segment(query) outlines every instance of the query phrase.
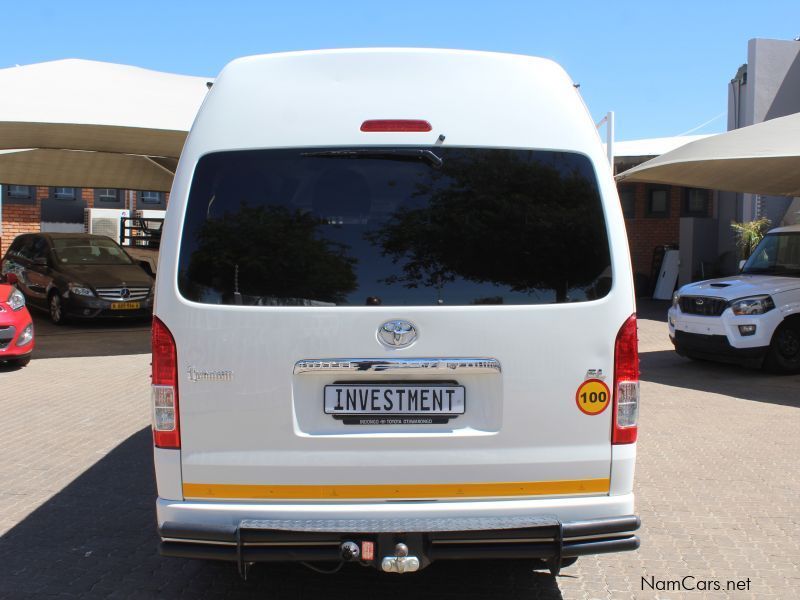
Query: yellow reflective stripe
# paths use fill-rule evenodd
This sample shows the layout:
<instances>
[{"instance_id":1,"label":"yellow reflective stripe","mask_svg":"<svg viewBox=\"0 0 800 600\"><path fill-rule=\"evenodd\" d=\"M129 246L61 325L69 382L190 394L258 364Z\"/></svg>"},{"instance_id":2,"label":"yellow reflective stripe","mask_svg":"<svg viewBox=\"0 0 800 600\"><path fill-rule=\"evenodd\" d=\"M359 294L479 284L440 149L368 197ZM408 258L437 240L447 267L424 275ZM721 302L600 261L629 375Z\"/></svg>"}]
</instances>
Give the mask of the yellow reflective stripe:
<instances>
[{"instance_id":1,"label":"yellow reflective stripe","mask_svg":"<svg viewBox=\"0 0 800 600\"><path fill-rule=\"evenodd\" d=\"M600 479L523 482L435 484L367 485L250 485L183 483L183 494L186 499L233 499L296 500L300 499L317 500L377 499L422 499L508 497L608 493L610 485L608 477Z\"/></svg>"}]
</instances>

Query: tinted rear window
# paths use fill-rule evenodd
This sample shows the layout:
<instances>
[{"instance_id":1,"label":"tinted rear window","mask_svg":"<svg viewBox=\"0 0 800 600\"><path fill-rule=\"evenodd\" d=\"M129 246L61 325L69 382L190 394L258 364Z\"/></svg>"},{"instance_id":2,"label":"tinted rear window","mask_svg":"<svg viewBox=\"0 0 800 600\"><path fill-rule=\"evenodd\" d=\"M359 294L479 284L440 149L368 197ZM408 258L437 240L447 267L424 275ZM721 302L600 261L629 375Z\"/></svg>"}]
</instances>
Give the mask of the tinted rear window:
<instances>
[{"instance_id":1,"label":"tinted rear window","mask_svg":"<svg viewBox=\"0 0 800 600\"><path fill-rule=\"evenodd\" d=\"M186 211L179 262L179 289L186 298L203 303L276 306L537 304L586 301L604 296L611 287L610 255L602 207L591 162L584 156L572 153L526 150L451 148L373 148L235 151L206 155L198 162Z\"/></svg>"}]
</instances>

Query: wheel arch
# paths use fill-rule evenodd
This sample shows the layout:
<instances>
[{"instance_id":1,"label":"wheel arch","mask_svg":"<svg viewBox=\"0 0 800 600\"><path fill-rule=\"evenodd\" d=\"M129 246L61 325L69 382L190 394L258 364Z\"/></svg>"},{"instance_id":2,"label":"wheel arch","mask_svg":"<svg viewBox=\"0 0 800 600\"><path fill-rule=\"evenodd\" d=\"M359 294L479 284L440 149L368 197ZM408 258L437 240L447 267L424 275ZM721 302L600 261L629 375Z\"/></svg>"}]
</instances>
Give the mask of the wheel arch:
<instances>
[{"instance_id":1,"label":"wheel arch","mask_svg":"<svg viewBox=\"0 0 800 600\"><path fill-rule=\"evenodd\" d=\"M800 373L800 364L795 353L787 358L782 354L777 345L777 336L784 328L789 327L800 333L800 313L794 313L786 316L778 324L772 334L770 341L770 346L764 361L764 367L769 371L781 374L795 374Z\"/></svg>"},{"instance_id":2,"label":"wheel arch","mask_svg":"<svg viewBox=\"0 0 800 600\"><path fill-rule=\"evenodd\" d=\"M788 323L800 327L800 306L797 311L785 316L778 324L775 329L776 332L781 326ZM773 331L773 338L775 334Z\"/></svg>"}]
</instances>

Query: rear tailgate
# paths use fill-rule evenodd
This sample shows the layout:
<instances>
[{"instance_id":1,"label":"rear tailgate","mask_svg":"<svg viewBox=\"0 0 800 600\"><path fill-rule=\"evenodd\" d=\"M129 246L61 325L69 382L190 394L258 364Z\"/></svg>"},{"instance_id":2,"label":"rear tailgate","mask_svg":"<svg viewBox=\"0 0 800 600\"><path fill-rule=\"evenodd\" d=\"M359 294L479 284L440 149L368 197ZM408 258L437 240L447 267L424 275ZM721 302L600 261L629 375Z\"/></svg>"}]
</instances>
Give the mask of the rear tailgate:
<instances>
[{"instance_id":1,"label":"rear tailgate","mask_svg":"<svg viewBox=\"0 0 800 600\"><path fill-rule=\"evenodd\" d=\"M181 378L180 384L183 479L186 498L340 499L355 498L430 498L607 493L609 486L611 409L590 415L579 409L578 389L588 377L607 377L613 372L613 338L625 317L607 301L592 306L506 307L447 309L341 310L311 309L229 310L187 309L186 324L173 328L182 369L231 370L231 380ZM348 424L324 411L324 387L340 381L389 385L450 382L465 388L465 412L441 424ZM335 367L360 356L374 359L472 357L495 359L502 369L439 369L408 374L375 371L357 372L296 369L297 362L321 357L334 360L321 363ZM385 321L401 317L415 324L421 335L414 347L397 351L383 349L376 341L376 330ZM194 343L197 322L208 332L208 343Z\"/></svg>"},{"instance_id":2,"label":"rear tailgate","mask_svg":"<svg viewBox=\"0 0 800 600\"><path fill-rule=\"evenodd\" d=\"M634 309L626 251L610 248L605 212L591 160L578 153L533 150L405 147L305 148L210 153L199 159L189 195L178 259L177 288L162 280L157 313L175 335L180 373L181 461L185 498L313 500L503 497L608 493L611 464L611 397L615 335ZM419 390L431 400L396 413L387 407ZM336 411L348 391L360 398L357 418ZM455 407L436 407L437 388L458 397ZM389 361L390 369L369 368L372 361ZM618 206L614 236L623 236ZM393 322L403 322L394 340Z\"/></svg>"}]
</instances>

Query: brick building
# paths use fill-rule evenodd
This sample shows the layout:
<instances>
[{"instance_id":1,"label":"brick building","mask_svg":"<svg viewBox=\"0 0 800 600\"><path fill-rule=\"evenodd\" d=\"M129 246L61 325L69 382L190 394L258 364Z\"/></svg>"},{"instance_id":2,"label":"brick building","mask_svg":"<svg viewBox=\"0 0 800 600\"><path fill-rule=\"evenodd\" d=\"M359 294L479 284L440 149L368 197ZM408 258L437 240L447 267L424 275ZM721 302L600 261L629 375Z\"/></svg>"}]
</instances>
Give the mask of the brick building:
<instances>
[{"instance_id":1,"label":"brick building","mask_svg":"<svg viewBox=\"0 0 800 600\"><path fill-rule=\"evenodd\" d=\"M623 184L619 186L620 200L623 207L634 273L637 279L637 291L643 295L648 295L641 286L649 287L653 282L653 263L657 248L670 247L679 248L681 244L681 219L711 219L713 215L713 191L673 186L659 186L640 183L634 184ZM704 276L712 270L716 271L716 265L708 264L702 266L697 264L689 276L692 280Z\"/></svg>"},{"instance_id":2,"label":"brick building","mask_svg":"<svg viewBox=\"0 0 800 600\"><path fill-rule=\"evenodd\" d=\"M657 184L623 183L617 184L626 225L633 269L638 295L649 296L656 276L654 258L658 256L660 248L668 247L679 248L681 255L681 283L718 274L717 257L714 251L707 249L703 241L694 238L703 236L709 227L715 224L715 191ZM647 160L705 136L684 136L680 137L647 139L615 143L615 175ZM716 229L713 240L716 245Z\"/></svg>"},{"instance_id":3,"label":"brick building","mask_svg":"<svg viewBox=\"0 0 800 600\"><path fill-rule=\"evenodd\" d=\"M4 185L0 193L2 200L2 230L0 234L0 252L4 253L16 236L22 233L46 231L84 231L84 208L110 208L136 210L164 210L169 196L162 192L106 189Z\"/></svg>"}]
</instances>

